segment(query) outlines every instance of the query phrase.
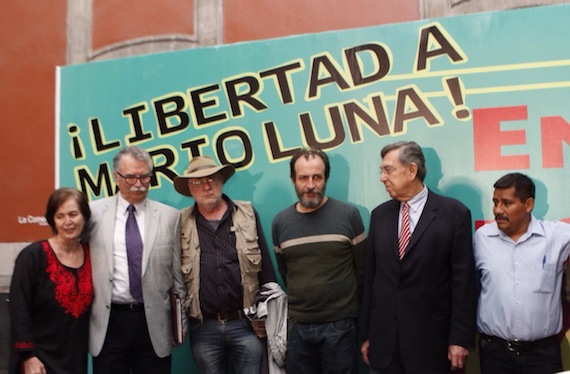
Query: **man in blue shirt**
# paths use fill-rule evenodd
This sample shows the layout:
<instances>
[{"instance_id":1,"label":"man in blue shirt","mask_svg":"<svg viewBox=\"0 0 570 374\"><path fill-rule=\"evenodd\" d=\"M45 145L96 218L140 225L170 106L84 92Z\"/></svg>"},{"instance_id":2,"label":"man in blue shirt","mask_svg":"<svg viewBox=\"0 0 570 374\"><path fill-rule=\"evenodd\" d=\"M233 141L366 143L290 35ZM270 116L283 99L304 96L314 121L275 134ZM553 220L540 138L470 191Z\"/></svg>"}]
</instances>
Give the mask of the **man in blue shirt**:
<instances>
[{"instance_id":1,"label":"man in blue shirt","mask_svg":"<svg viewBox=\"0 0 570 374\"><path fill-rule=\"evenodd\" d=\"M535 196L535 185L529 177L518 172L502 176L494 185L493 206L495 222L484 225L474 235L474 250L476 265L480 275L481 290L479 299L477 325L480 335L479 343L481 372L494 374L519 372L523 368L525 373L553 373L562 370L560 346L555 337L562 327L561 287L563 270L568 257L570 237L570 225L565 223L539 220L532 215Z\"/></svg>"}]
</instances>

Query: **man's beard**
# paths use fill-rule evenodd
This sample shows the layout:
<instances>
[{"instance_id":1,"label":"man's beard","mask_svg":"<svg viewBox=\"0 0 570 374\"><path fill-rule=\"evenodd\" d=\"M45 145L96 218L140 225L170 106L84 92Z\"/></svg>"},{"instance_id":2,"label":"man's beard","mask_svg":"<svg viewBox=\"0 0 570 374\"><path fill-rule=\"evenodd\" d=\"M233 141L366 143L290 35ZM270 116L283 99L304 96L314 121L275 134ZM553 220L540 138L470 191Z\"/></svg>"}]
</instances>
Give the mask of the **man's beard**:
<instances>
[{"instance_id":1,"label":"man's beard","mask_svg":"<svg viewBox=\"0 0 570 374\"><path fill-rule=\"evenodd\" d=\"M304 193L309 191L303 191L297 190L296 190L299 201L302 206L308 209L313 209L319 207L325 195L325 189L324 186L322 190L315 190L309 192L313 192L312 193L317 195L316 197L312 198L305 198Z\"/></svg>"}]
</instances>

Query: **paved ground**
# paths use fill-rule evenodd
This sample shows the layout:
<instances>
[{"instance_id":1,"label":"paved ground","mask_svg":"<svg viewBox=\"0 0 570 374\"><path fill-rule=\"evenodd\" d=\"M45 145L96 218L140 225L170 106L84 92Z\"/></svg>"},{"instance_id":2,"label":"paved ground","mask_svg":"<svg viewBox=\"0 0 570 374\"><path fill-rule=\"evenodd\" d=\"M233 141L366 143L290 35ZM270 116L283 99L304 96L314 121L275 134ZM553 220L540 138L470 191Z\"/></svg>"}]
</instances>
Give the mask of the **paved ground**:
<instances>
[{"instance_id":1,"label":"paved ground","mask_svg":"<svg viewBox=\"0 0 570 374\"><path fill-rule=\"evenodd\" d=\"M0 374L6 374L7 372L9 350L9 326L8 303L8 293L0 293Z\"/></svg>"}]
</instances>

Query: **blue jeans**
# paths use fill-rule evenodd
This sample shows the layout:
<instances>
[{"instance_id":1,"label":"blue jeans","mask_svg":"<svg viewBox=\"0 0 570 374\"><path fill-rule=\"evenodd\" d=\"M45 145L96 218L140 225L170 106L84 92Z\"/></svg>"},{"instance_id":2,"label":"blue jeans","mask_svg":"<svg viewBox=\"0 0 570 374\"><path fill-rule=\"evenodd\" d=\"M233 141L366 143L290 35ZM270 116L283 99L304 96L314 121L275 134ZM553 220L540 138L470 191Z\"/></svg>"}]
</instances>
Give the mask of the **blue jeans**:
<instances>
[{"instance_id":1,"label":"blue jeans","mask_svg":"<svg viewBox=\"0 0 570 374\"><path fill-rule=\"evenodd\" d=\"M304 323L288 320L286 364L287 373L291 374L304 373L357 373L356 355L357 351L355 319L348 318L332 322L322 323Z\"/></svg>"},{"instance_id":2,"label":"blue jeans","mask_svg":"<svg viewBox=\"0 0 570 374\"><path fill-rule=\"evenodd\" d=\"M201 374L218 374L227 372L229 362L235 374L248 374L260 372L263 349L261 341L254 333L247 320L243 318L223 323L214 320L206 320L202 323L194 320L190 320L189 334L191 350L195 362Z\"/></svg>"}]
</instances>

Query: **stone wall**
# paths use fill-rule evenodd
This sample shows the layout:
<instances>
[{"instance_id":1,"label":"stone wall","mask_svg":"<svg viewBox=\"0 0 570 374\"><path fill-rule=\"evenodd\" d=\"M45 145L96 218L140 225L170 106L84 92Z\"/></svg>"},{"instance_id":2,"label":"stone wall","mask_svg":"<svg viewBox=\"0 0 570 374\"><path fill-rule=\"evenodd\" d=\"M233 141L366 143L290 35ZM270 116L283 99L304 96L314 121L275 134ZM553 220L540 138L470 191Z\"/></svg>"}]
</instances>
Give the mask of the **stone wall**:
<instances>
[{"instance_id":1,"label":"stone wall","mask_svg":"<svg viewBox=\"0 0 570 374\"><path fill-rule=\"evenodd\" d=\"M9 293L9 287L12 274L14 266L15 259L22 249L30 243L0 243L0 254L1 252L0 261L0 293Z\"/></svg>"}]
</instances>

